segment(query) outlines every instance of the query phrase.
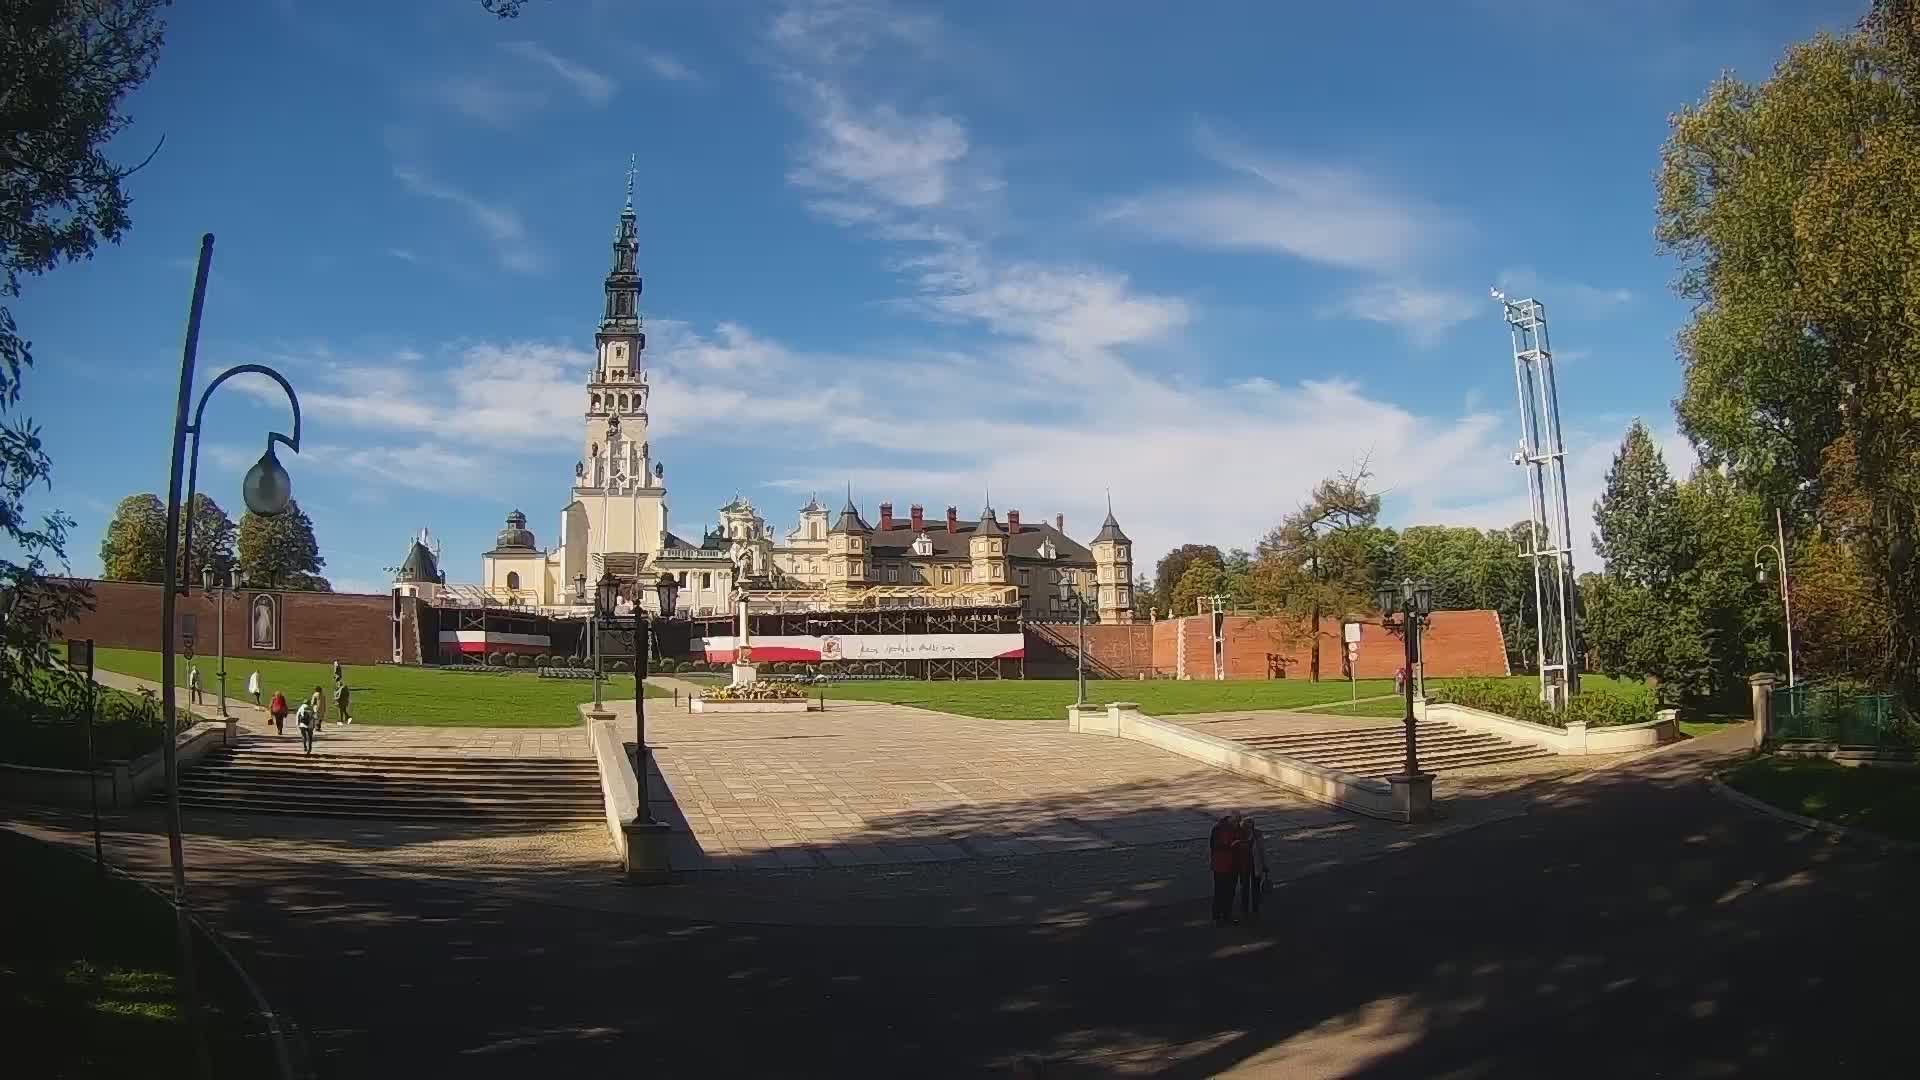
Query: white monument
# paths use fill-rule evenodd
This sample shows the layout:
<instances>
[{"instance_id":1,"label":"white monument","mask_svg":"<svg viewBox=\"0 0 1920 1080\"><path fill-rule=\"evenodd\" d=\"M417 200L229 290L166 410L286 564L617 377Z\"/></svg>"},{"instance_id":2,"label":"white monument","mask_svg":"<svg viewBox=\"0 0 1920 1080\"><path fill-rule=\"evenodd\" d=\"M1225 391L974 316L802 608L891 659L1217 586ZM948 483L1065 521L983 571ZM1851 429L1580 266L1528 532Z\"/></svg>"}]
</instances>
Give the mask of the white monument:
<instances>
[{"instance_id":1,"label":"white monument","mask_svg":"<svg viewBox=\"0 0 1920 1080\"><path fill-rule=\"evenodd\" d=\"M732 687L740 687L749 685L757 680L757 669L751 662L751 637L747 593L743 590L736 590L733 595L738 614L738 626L735 655L732 667Z\"/></svg>"}]
</instances>

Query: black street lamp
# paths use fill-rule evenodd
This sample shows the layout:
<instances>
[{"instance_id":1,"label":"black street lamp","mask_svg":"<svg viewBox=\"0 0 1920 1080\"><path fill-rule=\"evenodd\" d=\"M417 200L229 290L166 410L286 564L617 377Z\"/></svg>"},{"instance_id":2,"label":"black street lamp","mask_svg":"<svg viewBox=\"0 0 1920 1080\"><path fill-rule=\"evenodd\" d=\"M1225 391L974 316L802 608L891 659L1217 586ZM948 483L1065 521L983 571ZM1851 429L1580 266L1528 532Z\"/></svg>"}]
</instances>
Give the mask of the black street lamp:
<instances>
[{"instance_id":1,"label":"black street lamp","mask_svg":"<svg viewBox=\"0 0 1920 1080\"><path fill-rule=\"evenodd\" d=\"M1071 601L1076 606L1078 625L1078 647L1076 657L1077 696L1075 705L1083 705L1087 703L1085 665L1087 612L1090 604L1097 603L1097 593L1089 585L1076 588L1070 571L1062 571L1060 583L1062 601Z\"/></svg>"},{"instance_id":2,"label":"black street lamp","mask_svg":"<svg viewBox=\"0 0 1920 1080\"><path fill-rule=\"evenodd\" d=\"M262 374L276 382L286 394L293 416L292 435L269 431L265 452L243 479L242 496L247 509L260 516L275 516L285 511L291 502L291 480L274 453L277 442L298 453L302 419L298 399L286 378L265 365L245 364L226 369L210 381L188 417L195 377L197 347L214 240L212 234L204 234L200 248L184 346L172 438L163 571L161 658L162 705L166 729L162 744L164 774L168 792L167 821L177 939L181 966L181 989L193 1028L201 1075L211 1075L198 1005L184 865L178 767L175 743L177 731L174 642L178 595L187 593L189 585L180 580L181 550L191 551L192 515L190 511L197 484L197 462L204 410L212 393L229 378L244 373ZM181 492L185 472L185 500ZM186 442L192 436L191 453Z\"/></svg>"},{"instance_id":3,"label":"black street lamp","mask_svg":"<svg viewBox=\"0 0 1920 1080\"><path fill-rule=\"evenodd\" d=\"M1401 614L1405 652L1404 671L1404 696L1405 756L1402 774L1409 778L1421 777L1417 756L1414 704L1415 681L1414 673L1418 652L1419 623L1432 611L1433 590L1432 585L1407 578L1398 583L1386 582L1377 588L1376 599L1383 616L1383 625L1388 616L1397 613Z\"/></svg>"}]
</instances>

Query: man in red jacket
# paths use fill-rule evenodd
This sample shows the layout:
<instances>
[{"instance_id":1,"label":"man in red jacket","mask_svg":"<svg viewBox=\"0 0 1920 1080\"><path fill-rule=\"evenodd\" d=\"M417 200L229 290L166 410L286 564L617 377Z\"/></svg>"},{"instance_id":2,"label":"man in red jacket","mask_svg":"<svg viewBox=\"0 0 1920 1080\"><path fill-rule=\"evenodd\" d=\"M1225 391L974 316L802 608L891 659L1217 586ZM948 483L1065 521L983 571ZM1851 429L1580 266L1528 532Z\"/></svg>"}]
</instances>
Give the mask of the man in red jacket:
<instances>
[{"instance_id":1,"label":"man in red jacket","mask_svg":"<svg viewBox=\"0 0 1920 1080\"><path fill-rule=\"evenodd\" d=\"M1213 916L1215 923L1223 925L1237 922L1233 917L1233 904L1238 875L1234 845L1239 838L1239 832L1231 814L1220 818L1210 833L1209 841L1211 869L1214 881Z\"/></svg>"}]
</instances>

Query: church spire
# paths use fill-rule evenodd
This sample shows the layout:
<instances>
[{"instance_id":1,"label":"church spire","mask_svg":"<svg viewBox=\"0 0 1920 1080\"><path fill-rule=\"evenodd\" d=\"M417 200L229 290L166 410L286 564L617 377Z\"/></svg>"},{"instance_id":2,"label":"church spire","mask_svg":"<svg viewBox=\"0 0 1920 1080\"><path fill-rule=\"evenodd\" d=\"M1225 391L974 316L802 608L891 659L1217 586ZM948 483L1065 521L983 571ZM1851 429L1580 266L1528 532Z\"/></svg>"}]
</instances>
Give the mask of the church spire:
<instances>
[{"instance_id":1,"label":"church spire","mask_svg":"<svg viewBox=\"0 0 1920 1080\"><path fill-rule=\"evenodd\" d=\"M633 185L637 167L637 156L631 156L626 175L626 199L614 233L611 267L605 281L605 305L600 331L604 334L640 334L641 324L638 308L639 297L642 290L642 279L637 270L637 235L636 216L632 199ZM636 351L644 348L644 335L636 345Z\"/></svg>"}]
</instances>

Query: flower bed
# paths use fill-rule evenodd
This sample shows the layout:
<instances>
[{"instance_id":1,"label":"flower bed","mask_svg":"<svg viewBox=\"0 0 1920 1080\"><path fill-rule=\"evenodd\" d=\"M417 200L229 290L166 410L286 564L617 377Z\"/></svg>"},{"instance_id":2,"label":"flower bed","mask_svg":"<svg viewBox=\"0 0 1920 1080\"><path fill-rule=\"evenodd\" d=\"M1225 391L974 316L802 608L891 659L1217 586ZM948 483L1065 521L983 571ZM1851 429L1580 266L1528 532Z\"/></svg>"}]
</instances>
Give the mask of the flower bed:
<instances>
[{"instance_id":1,"label":"flower bed","mask_svg":"<svg viewBox=\"0 0 1920 1080\"><path fill-rule=\"evenodd\" d=\"M775 680L757 680L752 683L742 686L718 687L700 692L703 700L718 702L735 701L767 701L806 700L807 688L798 682Z\"/></svg>"},{"instance_id":2,"label":"flower bed","mask_svg":"<svg viewBox=\"0 0 1920 1080\"><path fill-rule=\"evenodd\" d=\"M1428 702L1439 704L1454 704L1548 727L1563 728L1571 721L1583 722L1592 728L1625 726L1650 722L1656 718L1652 699L1638 700L1597 693L1574 695L1564 712L1556 712L1541 702L1533 684L1484 679L1456 679L1430 686Z\"/></svg>"}]
</instances>

